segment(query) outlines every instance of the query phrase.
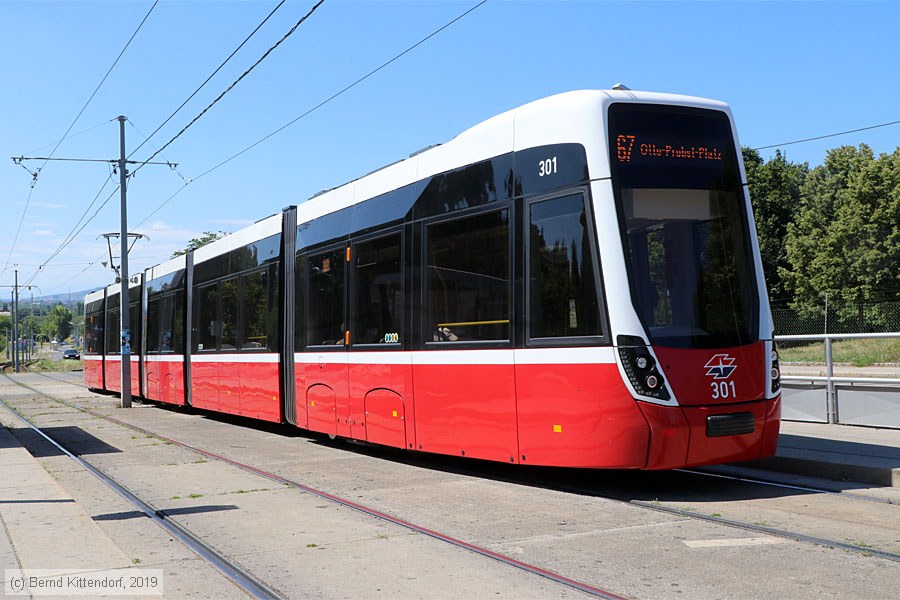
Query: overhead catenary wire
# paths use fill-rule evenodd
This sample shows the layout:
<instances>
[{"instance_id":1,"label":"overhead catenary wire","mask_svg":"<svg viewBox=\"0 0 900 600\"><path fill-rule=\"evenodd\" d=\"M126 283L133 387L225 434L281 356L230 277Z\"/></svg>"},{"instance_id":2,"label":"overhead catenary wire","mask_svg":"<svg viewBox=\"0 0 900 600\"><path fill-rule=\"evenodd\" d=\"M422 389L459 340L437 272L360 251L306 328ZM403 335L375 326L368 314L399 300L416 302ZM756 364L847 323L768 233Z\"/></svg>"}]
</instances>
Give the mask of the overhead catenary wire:
<instances>
[{"instance_id":1,"label":"overhead catenary wire","mask_svg":"<svg viewBox=\"0 0 900 600\"><path fill-rule=\"evenodd\" d=\"M183 101L181 105L177 108L148 136L145 136L145 141L132 151L129 158L142 148L153 137L173 118L187 105L189 101L195 97L206 85L243 47L283 5L286 0L281 0L269 13L245 38L225 60Z\"/></svg>"},{"instance_id":2,"label":"overhead catenary wire","mask_svg":"<svg viewBox=\"0 0 900 600\"><path fill-rule=\"evenodd\" d=\"M791 141L778 144L774 144L752 148L755 151L780 147L835 137L865 131L891 126L900 124L900 120L890 122L833 133L817 136Z\"/></svg>"},{"instance_id":3,"label":"overhead catenary wire","mask_svg":"<svg viewBox=\"0 0 900 600\"><path fill-rule=\"evenodd\" d=\"M177 164L170 161L163 155L161 157L171 169L182 181L186 183L187 179L183 175L177 168ZM144 142L140 145L143 145L149 143L149 138L142 133L132 121L131 119L126 119L126 121L135 131L139 135L144 138ZM151 145L151 147L156 148Z\"/></svg>"},{"instance_id":4,"label":"overhead catenary wire","mask_svg":"<svg viewBox=\"0 0 900 600\"><path fill-rule=\"evenodd\" d=\"M154 135L161 129L204 87L238 52L263 26L284 4L286 0L281 0L269 13L250 33L234 50L206 79L180 106L151 133L149 137L144 135L130 119L128 121L134 130L138 132L144 140L138 147L133 150L129 156L132 156L146 144L150 141L150 137ZM103 185L103 186L85 210L72 229L56 250L52 253L48 259L41 264L28 280L30 282L57 256L77 237L94 218L96 218L102 208L108 203L112 196L111 196L105 200L91 218L90 218L79 228L81 222L96 202L103 190L109 182L109 178ZM133 175L142 167L156 156L162 152L162 148L159 148L150 158L139 165L129 176ZM187 183L187 180L173 165L172 170L180 177L183 182ZM291 34L296 29L299 24L298 22L290 32L278 42L279 44L285 40L287 36ZM300 22L301 24L312 12L311 10ZM114 194L119 188L117 186L113 193ZM31 173L35 178L38 176L34 173ZM259 64L262 59L261 59L255 64ZM244 74L245 76L253 67ZM108 161L96 161L99 162L110 162ZM322 5L323 0L318 3ZM21 166L27 170L27 168L23 165ZM64 159L54 159L57 160L66 160ZM231 87L235 87L233 83ZM317 8L318 4L313 9ZM146 22L146 17L143 18ZM107 71L107 76L110 74ZM47 159L48 161L52 154ZM271 52L272 48L268 51ZM155 2L153 6L156 6ZM121 57L121 52L119 56ZM96 94L96 89L94 93ZM149 16L148 12L147 16ZM264 54L263 58L265 58ZM224 95L224 91L222 95Z\"/></svg>"},{"instance_id":5,"label":"overhead catenary wire","mask_svg":"<svg viewBox=\"0 0 900 600\"><path fill-rule=\"evenodd\" d=\"M95 130L112 122L116 119L108 119L93 126L79 131L70 135L65 136L59 141L62 142L77 137ZM44 149L53 147L55 143L50 143L25 153L28 155L34 154Z\"/></svg>"},{"instance_id":6,"label":"overhead catenary wire","mask_svg":"<svg viewBox=\"0 0 900 600\"><path fill-rule=\"evenodd\" d=\"M387 66L393 61L398 59L406 53L410 51L418 45L422 43L429 38L426 38L417 44L409 48L405 51L396 56L376 69L372 71L352 84L343 89L321 103L295 119L278 128L259 140L250 145L209 169L208 169L190 181L186 180L182 177L183 182L184 180L184 185L180 188L170 197L166 200L143 220L139 225L146 223L147 221L155 215L163 208L173 199L183 191L186 186L195 181L211 173L220 168L226 164L237 158L248 151L284 130L303 118L314 112L329 102L335 99L339 96L345 93L357 85ZM788 145L802 143L821 139L843 135L851 133L884 127L900 123L900 121L892 121L892 122L855 129L850 130L836 133L829 134L787 142L780 144L776 144L764 146L754 149L759 150L778 147ZM432 34L432 36L438 33L443 29L447 27L457 20L463 17L470 12L474 10L484 4L488 0L484 0L475 6L446 25L442 28ZM151 159L157 156L165 147L165 146L151 156ZM150 139L149 136L141 146L143 146ZM229 91L227 89L222 95L223 95ZM173 138L169 143L173 142L175 138ZM179 106L179 111L184 105L183 103L181 108ZM317 6L323 2L319 2L316 6ZM196 118L200 118L202 114ZM206 84L206 81L201 87ZM184 129L179 134L183 133ZM150 137L154 136L152 133ZM187 126L190 127L191 123ZM277 5L281 7L281 4ZM158 129L154 133L160 130ZM259 27L257 25L257 30ZM241 47L239 45L238 49ZM232 57L234 54L232 52ZM214 100L213 104L216 102ZM209 78L206 80L209 81ZM206 108L210 108L211 106Z\"/></svg>"},{"instance_id":7,"label":"overhead catenary wire","mask_svg":"<svg viewBox=\"0 0 900 600\"><path fill-rule=\"evenodd\" d=\"M252 65L243 73L217 97L174 136L147 159L140 164L134 171L135 173L152 160L182 135L195 123L201 118L216 104L261 63L277 48L287 39L323 4L325 0L319 0L288 32L283 35L281 39L272 46Z\"/></svg>"},{"instance_id":8,"label":"overhead catenary wire","mask_svg":"<svg viewBox=\"0 0 900 600\"><path fill-rule=\"evenodd\" d=\"M33 181L17 228L10 249L6 262L0 274L1 275L7 271L12 256L18 241L24 221L26 217L38 175L46 164L50 160L71 131L116 66L159 2L159 0L155 0L150 8L103 77L65 132L42 165L34 172Z\"/></svg>"},{"instance_id":9,"label":"overhead catenary wire","mask_svg":"<svg viewBox=\"0 0 900 600\"><path fill-rule=\"evenodd\" d=\"M274 136L323 107L363 82L418 47L459 21L485 4L489 0L482 0L476 4L393 57L372 70L297 117L271 132L260 139L188 181L141 221L138 226L145 223L162 209L177 196L191 183L211 173Z\"/></svg>"},{"instance_id":10,"label":"overhead catenary wire","mask_svg":"<svg viewBox=\"0 0 900 600\"><path fill-rule=\"evenodd\" d=\"M102 209L106 206L119 190L118 185L101 204L90 218L84 220L87 214L97 201L103 191L112 179L113 174L112 170L104 183L84 212L64 239L48 258L44 261L28 279L26 283L31 283L43 269L71 243L99 214Z\"/></svg>"}]
</instances>

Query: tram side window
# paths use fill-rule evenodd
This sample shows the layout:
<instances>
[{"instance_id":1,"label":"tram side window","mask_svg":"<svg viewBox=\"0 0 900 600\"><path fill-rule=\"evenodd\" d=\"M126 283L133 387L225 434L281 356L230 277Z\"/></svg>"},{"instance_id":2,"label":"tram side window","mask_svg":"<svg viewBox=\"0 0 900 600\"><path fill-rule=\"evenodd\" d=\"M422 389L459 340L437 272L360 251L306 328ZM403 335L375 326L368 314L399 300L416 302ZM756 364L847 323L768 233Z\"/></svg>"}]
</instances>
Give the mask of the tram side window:
<instances>
[{"instance_id":1,"label":"tram side window","mask_svg":"<svg viewBox=\"0 0 900 600\"><path fill-rule=\"evenodd\" d=\"M345 250L344 247L309 257L306 262L307 270L307 296L305 304L307 308L306 331L306 346L343 345L345 327L344 315L345 289L344 269L345 261Z\"/></svg>"},{"instance_id":2,"label":"tram side window","mask_svg":"<svg viewBox=\"0 0 900 600\"><path fill-rule=\"evenodd\" d=\"M234 278L221 282L222 310L220 350L233 350L237 348L237 329L238 307L238 278Z\"/></svg>"},{"instance_id":3,"label":"tram side window","mask_svg":"<svg viewBox=\"0 0 900 600\"><path fill-rule=\"evenodd\" d=\"M590 232L588 228L583 195L579 193L530 203L528 208L530 237L529 244L529 334L531 338L547 338L602 335L598 297Z\"/></svg>"},{"instance_id":4,"label":"tram side window","mask_svg":"<svg viewBox=\"0 0 900 600\"><path fill-rule=\"evenodd\" d=\"M199 309L197 313L198 337L198 350L216 350L218 345L218 339L221 333L221 323L218 319L218 291L216 285L211 285L200 289L197 295L199 303Z\"/></svg>"},{"instance_id":5,"label":"tram side window","mask_svg":"<svg viewBox=\"0 0 900 600\"><path fill-rule=\"evenodd\" d=\"M241 296L242 308L241 349L264 349L268 346L267 327L267 318L269 307L269 294L267 272L261 271L241 276L242 292Z\"/></svg>"},{"instance_id":6,"label":"tram side window","mask_svg":"<svg viewBox=\"0 0 900 600\"><path fill-rule=\"evenodd\" d=\"M120 330L120 322L119 309L115 308L107 311L106 316L106 355L119 354L121 349Z\"/></svg>"},{"instance_id":7,"label":"tram side window","mask_svg":"<svg viewBox=\"0 0 900 600\"><path fill-rule=\"evenodd\" d=\"M163 319L160 333L161 335L160 348L162 352L171 352L182 353L184 350L184 298L185 292L179 289L174 295L166 296L163 305Z\"/></svg>"},{"instance_id":8,"label":"tram side window","mask_svg":"<svg viewBox=\"0 0 900 600\"><path fill-rule=\"evenodd\" d=\"M430 340L439 342L510 340L510 244L509 211L505 209L430 225L427 231L427 268L426 277L428 326L431 330Z\"/></svg>"},{"instance_id":9,"label":"tram side window","mask_svg":"<svg viewBox=\"0 0 900 600\"><path fill-rule=\"evenodd\" d=\"M84 347L85 353L91 355L102 354L103 338L103 333L101 313L88 314L86 318Z\"/></svg>"},{"instance_id":10,"label":"tram side window","mask_svg":"<svg viewBox=\"0 0 900 600\"><path fill-rule=\"evenodd\" d=\"M160 312L161 299L148 300L147 311L146 344L146 351L149 353L155 353L160 351L160 337L159 333L161 317Z\"/></svg>"},{"instance_id":11,"label":"tram side window","mask_svg":"<svg viewBox=\"0 0 900 600\"><path fill-rule=\"evenodd\" d=\"M354 325L351 329L355 344L401 343L402 313L403 305L401 267L401 242L400 233L356 245L354 251L356 297Z\"/></svg>"},{"instance_id":12,"label":"tram side window","mask_svg":"<svg viewBox=\"0 0 900 600\"><path fill-rule=\"evenodd\" d=\"M148 300L147 321L146 332L148 353L170 353L183 351L182 316L181 302L183 302L183 292L179 291L175 294L170 294Z\"/></svg>"},{"instance_id":13,"label":"tram side window","mask_svg":"<svg viewBox=\"0 0 900 600\"><path fill-rule=\"evenodd\" d=\"M130 354L139 354L141 346L141 337L142 333L141 322L141 308L140 304L131 304L129 311L130 346Z\"/></svg>"}]
</instances>

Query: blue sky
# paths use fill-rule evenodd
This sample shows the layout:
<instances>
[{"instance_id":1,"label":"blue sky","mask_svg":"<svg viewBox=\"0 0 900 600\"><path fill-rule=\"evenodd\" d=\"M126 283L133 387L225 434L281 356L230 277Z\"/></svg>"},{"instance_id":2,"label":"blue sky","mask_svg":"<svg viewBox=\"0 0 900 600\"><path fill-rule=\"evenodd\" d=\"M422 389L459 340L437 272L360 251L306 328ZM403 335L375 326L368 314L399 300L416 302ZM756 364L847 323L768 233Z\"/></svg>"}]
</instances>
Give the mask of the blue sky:
<instances>
[{"instance_id":1,"label":"blue sky","mask_svg":"<svg viewBox=\"0 0 900 600\"><path fill-rule=\"evenodd\" d=\"M293 120L478 3L478 1L326 1L303 25L156 159L179 163L177 171L161 166L144 166L129 183L129 229L148 235L130 252L132 273L162 261L204 231L229 232L434 143L442 142L480 121L534 99L573 89L607 88L620 81L632 88L713 97L732 105L742 144L759 147L900 120L897 29L900 18L899 2L565 2L492 0L362 83L223 166L208 170ZM44 166L33 189L31 175L8 157L49 155L154 3L150 0L61 2L0 0L0 49L3 89L0 99L0 285L12 285L14 268L42 294L94 289L112 281L101 233L119 231L118 199L108 163L49 162ZM117 159L119 114L127 116L127 150L132 152L202 83L276 5L276 1L161 0L86 109L53 156L63 158ZM131 158L145 160L179 131L279 39L314 5L313 1L288 0L199 94ZM866 143L877 152L892 152L900 143L900 124L782 148L789 160L821 165L829 148ZM46 262L86 213L94 218L51 262ZM33 172L42 162L23 163Z\"/></svg>"}]
</instances>

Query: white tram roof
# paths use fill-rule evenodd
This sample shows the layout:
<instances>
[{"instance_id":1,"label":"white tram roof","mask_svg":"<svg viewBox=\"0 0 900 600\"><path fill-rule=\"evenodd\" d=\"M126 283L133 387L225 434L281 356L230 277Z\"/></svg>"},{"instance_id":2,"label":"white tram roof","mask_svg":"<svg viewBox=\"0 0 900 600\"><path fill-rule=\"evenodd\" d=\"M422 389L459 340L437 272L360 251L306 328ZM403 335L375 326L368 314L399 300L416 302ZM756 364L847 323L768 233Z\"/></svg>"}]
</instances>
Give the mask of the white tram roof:
<instances>
[{"instance_id":1,"label":"white tram roof","mask_svg":"<svg viewBox=\"0 0 900 600\"><path fill-rule=\"evenodd\" d=\"M143 273L139 273L129 276L129 290L140 286L142 282ZM107 286L106 290L107 294L107 297L117 294L121 291L121 283L115 283Z\"/></svg>"},{"instance_id":2,"label":"white tram roof","mask_svg":"<svg viewBox=\"0 0 900 600\"><path fill-rule=\"evenodd\" d=\"M491 118L464 131L448 142L428 149L313 197L298 206L297 223L303 223L435 175L511 152L541 146L562 143L581 143L586 147L589 170L593 179L610 177L609 159L606 148L606 109L610 104L619 102L689 106L723 111L731 115L728 105L720 101L682 95L626 90L582 90L563 93L534 101ZM282 214L278 213L193 251L195 264L278 233L281 229ZM147 271L151 279L184 267L184 262L173 259Z\"/></svg>"},{"instance_id":3,"label":"white tram roof","mask_svg":"<svg viewBox=\"0 0 900 600\"><path fill-rule=\"evenodd\" d=\"M281 232L282 214L278 213L260 220L249 226L196 249L194 253L194 264L199 263L236 249L266 238Z\"/></svg>"},{"instance_id":4,"label":"white tram roof","mask_svg":"<svg viewBox=\"0 0 900 600\"><path fill-rule=\"evenodd\" d=\"M85 297L85 304L99 300L102 300L104 297L106 288L102 288L89 293Z\"/></svg>"},{"instance_id":5,"label":"white tram roof","mask_svg":"<svg viewBox=\"0 0 900 600\"><path fill-rule=\"evenodd\" d=\"M437 174L515 151L558 143L581 143L586 147L591 178L610 177L608 156L605 150L606 130L606 107L617 102L690 106L724 111L730 115L729 107L720 101L681 95L625 90L582 90L563 93L534 101L491 118L464 131L448 142L431 148L360 178L313 197L298 207L298 222L302 223Z\"/></svg>"},{"instance_id":6,"label":"white tram roof","mask_svg":"<svg viewBox=\"0 0 900 600\"><path fill-rule=\"evenodd\" d=\"M162 277L186 268L186 255L184 254L175 257L163 263L151 267L145 270L145 276L147 281L150 282L157 278Z\"/></svg>"}]
</instances>

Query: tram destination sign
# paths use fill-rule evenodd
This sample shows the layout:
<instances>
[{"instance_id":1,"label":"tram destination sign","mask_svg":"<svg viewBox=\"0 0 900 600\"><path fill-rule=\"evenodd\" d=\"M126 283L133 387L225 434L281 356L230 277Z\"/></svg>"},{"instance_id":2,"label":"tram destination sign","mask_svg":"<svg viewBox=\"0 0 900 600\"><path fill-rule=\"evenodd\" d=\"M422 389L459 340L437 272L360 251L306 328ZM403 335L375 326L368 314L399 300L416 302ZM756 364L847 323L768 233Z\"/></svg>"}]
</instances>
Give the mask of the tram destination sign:
<instances>
[{"instance_id":1,"label":"tram destination sign","mask_svg":"<svg viewBox=\"0 0 900 600\"><path fill-rule=\"evenodd\" d=\"M652 140L648 137L639 138L637 134L621 133L616 136L616 158L619 163L631 163L633 159L638 159L668 161L723 161L722 151L716 146L688 144L676 142L668 142L660 139Z\"/></svg>"},{"instance_id":2,"label":"tram destination sign","mask_svg":"<svg viewBox=\"0 0 900 600\"><path fill-rule=\"evenodd\" d=\"M707 189L732 188L739 184L740 174L730 121L726 113L716 110L656 105L633 105L613 104L609 110L609 143L611 167L619 186L626 188L674 188Z\"/></svg>"}]
</instances>

